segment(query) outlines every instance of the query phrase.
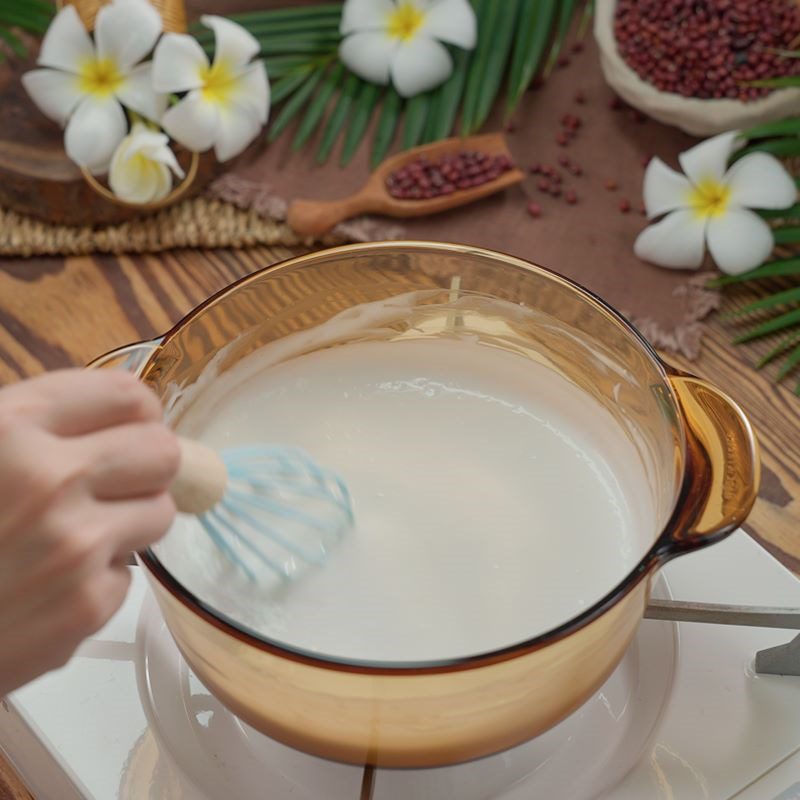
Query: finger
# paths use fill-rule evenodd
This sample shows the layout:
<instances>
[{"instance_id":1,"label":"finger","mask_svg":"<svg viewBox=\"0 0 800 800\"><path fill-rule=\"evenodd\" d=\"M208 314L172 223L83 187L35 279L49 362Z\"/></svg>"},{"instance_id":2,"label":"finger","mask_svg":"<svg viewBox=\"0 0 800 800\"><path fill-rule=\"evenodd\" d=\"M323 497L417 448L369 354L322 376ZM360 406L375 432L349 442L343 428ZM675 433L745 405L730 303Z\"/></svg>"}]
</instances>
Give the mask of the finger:
<instances>
[{"instance_id":1,"label":"finger","mask_svg":"<svg viewBox=\"0 0 800 800\"><path fill-rule=\"evenodd\" d=\"M46 608L32 609L22 624L13 624L10 628L0 623L0 633L5 641L13 642L13 658L8 664L0 653L0 692L4 693L29 681L49 670L63 666L83 640L104 626L123 603L131 582L130 570L123 567L107 567L52 599Z\"/></svg>"},{"instance_id":2,"label":"finger","mask_svg":"<svg viewBox=\"0 0 800 800\"><path fill-rule=\"evenodd\" d=\"M29 415L35 422L51 432L66 437L79 435L130 422L161 420L162 410L159 400L152 391L132 375L121 370L63 370L43 375L31 380L9 387L9 399L20 413Z\"/></svg>"},{"instance_id":3,"label":"finger","mask_svg":"<svg viewBox=\"0 0 800 800\"><path fill-rule=\"evenodd\" d=\"M144 549L155 543L169 530L176 516L176 510L174 502L168 493L162 493L153 497L106 502L100 504L110 538L114 541L114 549L111 562L119 565L125 561L129 553Z\"/></svg>"},{"instance_id":4,"label":"finger","mask_svg":"<svg viewBox=\"0 0 800 800\"><path fill-rule=\"evenodd\" d=\"M142 497L161 493L167 489L176 473L180 462L180 452L177 436L161 423L145 423L122 425L85 436L80 441L80 447L86 451L84 456L90 465L86 478L91 492L98 500L111 500Z\"/></svg>"}]
</instances>

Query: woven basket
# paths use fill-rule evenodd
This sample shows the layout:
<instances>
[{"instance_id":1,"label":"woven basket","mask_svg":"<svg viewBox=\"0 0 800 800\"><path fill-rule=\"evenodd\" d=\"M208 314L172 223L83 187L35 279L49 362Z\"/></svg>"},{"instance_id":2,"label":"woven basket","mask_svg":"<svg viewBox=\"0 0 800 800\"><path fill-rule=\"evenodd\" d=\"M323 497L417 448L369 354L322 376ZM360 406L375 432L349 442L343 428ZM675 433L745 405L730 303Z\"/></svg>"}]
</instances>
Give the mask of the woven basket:
<instances>
[{"instance_id":1,"label":"woven basket","mask_svg":"<svg viewBox=\"0 0 800 800\"><path fill-rule=\"evenodd\" d=\"M183 0L149 0L150 4L160 13L163 21L163 28L165 32L185 33L187 27L186 22L186 12ZM69 4L73 5L76 9L87 30L93 30L96 16L100 8L107 4L110 0L71 0L67 3L60 0L58 6Z\"/></svg>"}]
</instances>

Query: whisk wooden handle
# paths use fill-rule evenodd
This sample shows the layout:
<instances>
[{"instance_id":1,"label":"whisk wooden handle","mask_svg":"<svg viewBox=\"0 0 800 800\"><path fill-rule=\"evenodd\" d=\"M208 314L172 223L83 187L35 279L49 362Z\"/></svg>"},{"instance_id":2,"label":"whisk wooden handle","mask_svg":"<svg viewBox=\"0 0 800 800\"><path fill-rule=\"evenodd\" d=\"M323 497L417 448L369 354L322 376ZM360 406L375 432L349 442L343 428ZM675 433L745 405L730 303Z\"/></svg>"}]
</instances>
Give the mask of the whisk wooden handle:
<instances>
[{"instance_id":1,"label":"whisk wooden handle","mask_svg":"<svg viewBox=\"0 0 800 800\"><path fill-rule=\"evenodd\" d=\"M169 490L179 511L191 514L201 514L211 509L221 500L225 492L228 480L227 470L219 455L211 448L190 439L179 438L181 453L181 461L178 472Z\"/></svg>"}]
</instances>

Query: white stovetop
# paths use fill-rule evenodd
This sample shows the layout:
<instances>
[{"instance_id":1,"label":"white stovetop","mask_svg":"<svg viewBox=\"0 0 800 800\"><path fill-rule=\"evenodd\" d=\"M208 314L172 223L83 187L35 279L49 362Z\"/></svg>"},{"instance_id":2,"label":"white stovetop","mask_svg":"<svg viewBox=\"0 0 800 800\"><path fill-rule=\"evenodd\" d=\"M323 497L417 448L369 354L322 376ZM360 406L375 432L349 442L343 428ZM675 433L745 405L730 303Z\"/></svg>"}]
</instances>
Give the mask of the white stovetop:
<instances>
[{"instance_id":1,"label":"white stovetop","mask_svg":"<svg viewBox=\"0 0 800 800\"><path fill-rule=\"evenodd\" d=\"M374 800L467 800L467 793L486 800L571 800L592 796L608 779L617 783L602 800L800 800L800 677L756 676L751 667L755 650L789 641L793 632L645 621L621 667L591 702L543 738L483 762L434 772L377 773ZM43 677L0 703L0 744L39 800L279 800L356 800L361 770L311 759L257 735L225 712L182 664L137 568L132 591L124 607L98 635L84 645L68 667ZM800 607L800 582L741 532L721 544L671 563L664 572L670 593L676 598L709 602ZM633 769L617 784L618 777L633 763Z\"/></svg>"}]
</instances>

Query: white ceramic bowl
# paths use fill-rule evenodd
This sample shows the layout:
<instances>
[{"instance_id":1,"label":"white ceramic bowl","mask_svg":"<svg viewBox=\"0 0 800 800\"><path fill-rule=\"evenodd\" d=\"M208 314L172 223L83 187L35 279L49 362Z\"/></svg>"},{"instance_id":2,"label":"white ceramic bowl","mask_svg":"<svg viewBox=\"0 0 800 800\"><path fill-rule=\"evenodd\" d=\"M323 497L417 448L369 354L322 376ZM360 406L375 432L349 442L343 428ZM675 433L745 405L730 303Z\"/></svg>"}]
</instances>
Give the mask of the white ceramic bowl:
<instances>
[{"instance_id":1,"label":"white ceramic bowl","mask_svg":"<svg viewBox=\"0 0 800 800\"><path fill-rule=\"evenodd\" d=\"M675 126L692 135L709 136L729 130L739 130L758 124L774 121L800 113L800 87L777 90L761 99L745 103L729 99L705 99L687 98L677 94L661 92L638 76L626 63L618 52L614 31L614 19L616 0L596 0L594 19L594 33L600 54L601 66L607 83L626 103L661 122Z\"/></svg>"}]
</instances>

